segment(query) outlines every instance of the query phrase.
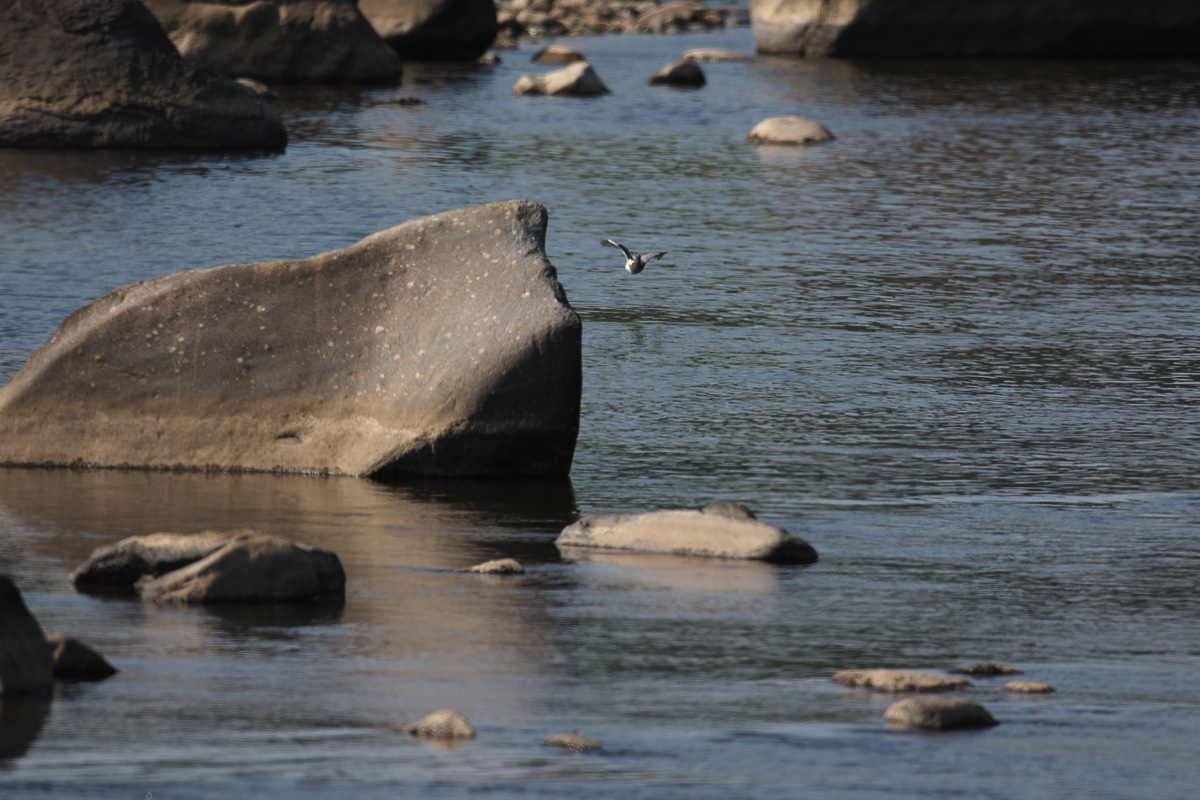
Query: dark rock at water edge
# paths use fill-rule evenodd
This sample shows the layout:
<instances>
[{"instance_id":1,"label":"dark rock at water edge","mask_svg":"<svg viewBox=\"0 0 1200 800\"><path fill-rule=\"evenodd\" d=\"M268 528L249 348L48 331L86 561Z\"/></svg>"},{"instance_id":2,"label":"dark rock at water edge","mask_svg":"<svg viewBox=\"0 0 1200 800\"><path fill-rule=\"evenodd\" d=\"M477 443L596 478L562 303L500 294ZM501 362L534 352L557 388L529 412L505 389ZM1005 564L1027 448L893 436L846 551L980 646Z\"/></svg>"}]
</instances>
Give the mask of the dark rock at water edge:
<instances>
[{"instance_id":1,"label":"dark rock at water edge","mask_svg":"<svg viewBox=\"0 0 1200 800\"><path fill-rule=\"evenodd\" d=\"M664 67L648 79L649 85L667 85L691 87L700 87L706 85L706 80L703 70L695 63L684 59Z\"/></svg>"},{"instance_id":2,"label":"dark rock at water edge","mask_svg":"<svg viewBox=\"0 0 1200 800\"><path fill-rule=\"evenodd\" d=\"M581 374L581 326L545 254L546 210L533 202L510 201L415 220L374 235L349 248L301 260L234 265L178 273L119 289L73 314L0 392L0 463L15 465L237 470L353 475L536 476L568 474L578 433Z\"/></svg>"},{"instance_id":3,"label":"dark rock at water edge","mask_svg":"<svg viewBox=\"0 0 1200 800\"><path fill-rule=\"evenodd\" d=\"M18 589L7 576L0 575L0 695L13 695L48 692L53 684L53 660L51 648L41 627L29 611Z\"/></svg>"},{"instance_id":4,"label":"dark rock at water edge","mask_svg":"<svg viewBox=\"0 0 1200 800\"><path fill-rule=\"evenodd\" d=\"M952 670L952 672L977 676L989 676L1022 674L1022 670L998 663L985 662L970 665L961 669Z\"/></svg>"},{"instance_id":5,"label":"dark rock at water edge","mask_svg":"<svg viewBox=\"0 0 1200 800\"><path fill-rule=\"evenodd\" d=\"M998 723L983 706L973 701L932 697L908 697L891 704L884 714L884 719L893 726L921 730L945 730L985 728L994 726Z\"/></svg>"},{"instance_id":6,"label":"dark rock at water edge","mask_svg":"<svg viewBox=\"0 0 1200 800\"><path fill-rule=\"evenodd\" d=\"M359 0L359 8L376 30L403 60L424 61L475 61L491 46L498 33L496 8L491 0Z\"/></svg>"},{"instance_id":7,"label":"dark rock at water edge","mask_svg":"<svg viewBox=\"0 0 1200 800\"><path fill-rule=\"evenodd\" d=\"M204 3L187 0L142 0L161 23L183 58L219 74L254 78L271 83L394 84L401 80L401 60L359 11L354 0L258 0L252 3L236 0L213 0Z\"/></svg>"},{"instance_id":8,"label":"dark rock at water edge","mask_svg":"<svg viewBox=\"0 0 1200 800\"><path fill-rule=\"evenodd\" d=\"M73 638L57 633L47 633L46 637L53 653L53 678L60 680L85 681L99 681L115 675L117 671L107 660L93 649Z\"/></svg>"},{"instance_id":9,"label":"dark rock at water edge","mask_svg":"<svg viewBox=\"0 0 1200 800\"><path fill-rule=\"evenodd\" d=\"M1191 57L1200 54L1200 4L1192 0L1146 0L1137 4L1121 0L1088 0L1084 2L1057 2L1053 0L933 0L750 0L751 24L758 52L812 57L948 57L1045 56L1068 57Z\"/></svg>"},{"instance_id":10,"label":"dark rock at water edge","mask_svg":"<svg viewBox=\"0 0 1200 800\"><path fill-rule=\"evenodd\" d=\"M78 590L124 590L132 593L136 582L146 577L155 578L195 562L223 547L240 533L248 534L253 532L228 532L208 531L196 534L181 534L161 533L130 537L110 546L98 548L68 576Z\"/></svg>"},{"instance_id":11,"label":"dark rock at water edge","mask_svg":"<svg viewBox=\"0 0 1200 800\"><path fill-rule=\"evenodd\" d=\"M184 61L152 15L137 0L0 0L0 147L192 149L283 149L287 139L279 112L271 103L236 82L211 75Z\"/></svg>"}]
</instances>

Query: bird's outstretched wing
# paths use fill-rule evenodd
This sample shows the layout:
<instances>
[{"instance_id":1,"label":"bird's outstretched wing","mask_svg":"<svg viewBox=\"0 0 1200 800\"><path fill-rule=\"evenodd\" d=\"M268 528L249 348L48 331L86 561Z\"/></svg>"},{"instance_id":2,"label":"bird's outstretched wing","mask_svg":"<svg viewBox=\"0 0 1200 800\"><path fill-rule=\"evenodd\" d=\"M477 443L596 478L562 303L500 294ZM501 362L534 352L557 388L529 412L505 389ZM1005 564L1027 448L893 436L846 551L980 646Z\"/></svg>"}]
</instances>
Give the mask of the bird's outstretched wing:
<instances>
[{"instance_id":1,"label":"bird's outstretched wing","mask_svg":"<svg viewBox=\"0 0 1200 800\"><path fill-rule=\"evenodd\" d=\"M642 256L643 262L648 262L652 260L658 259L667 254L665 252L656 252L648 254Z\"/></svg>"},{"instance_id":2,"label":"bird's outstretched wing","mask_svg":"<svg viewBox=\"0 0 1200 800\"><path fill-rule=\"evenodd\" d=\"M619 243L611 239L605 239L600 241L603 246L619 249L621 250L627 259L631 258L631 254L629 250Z\"/></svg>"}]
</instances>

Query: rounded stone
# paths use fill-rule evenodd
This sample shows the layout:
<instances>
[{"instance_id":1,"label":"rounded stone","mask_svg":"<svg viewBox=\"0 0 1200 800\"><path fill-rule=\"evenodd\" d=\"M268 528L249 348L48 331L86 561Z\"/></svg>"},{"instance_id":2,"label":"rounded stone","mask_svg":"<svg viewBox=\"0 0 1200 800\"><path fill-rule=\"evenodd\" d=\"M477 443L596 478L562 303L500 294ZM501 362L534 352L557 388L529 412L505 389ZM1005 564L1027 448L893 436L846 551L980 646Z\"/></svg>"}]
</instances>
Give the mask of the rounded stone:
<instances>
[{"instance_id":1,"label":"rounded stone","mask_svg":"<svg viewBox=\"0 0 1200 800\"><path fill-rule=\"evenodd\" d=\"M649 85L666 85L696 87L704 86L707 80L701 68L694 62L683 60L664 67L648 79Z\"/></svg>"},{"instance_id":2,"label":"rounded stone","mask_svg":"<svg viewBox=\"0 0 1200 800\"><path fill-rule=\"evenodd\" d=\"M747 138L753 144L784 145L807 145L828 142L835 138L831 132L818 122L795 116L780 116L766 119L754 127Z\"/></svg>"},{"instance_id":3,"label":"rounded stone","mask_svg":"<svg viewBox=\"0 0 1200 800\"><path fill-rule=\"evenodd\" d=\"M536 53L531 60L535 63L560 64L568 64L586 60L585 56L577 51L563 45L553 44L545 47Z\"/></svg>"},{"instance_id":4,"label":"rounded stone","mask_svg":"<svg viewBox=\"0 0 1200 800\"><path fill-rule=\"evenodd\" d=\"M1056 690L1049 685L1041 682L1025 680L1019 681L1011 681L1005 684L1003 688L1007 691L1017 693L1042 694L1047 693L1051 693Z\"/></svg>"},{"instance_id":5,"label":"rounded stone","mask_svg":"<svg viewBox=\"0 0 1200 800\"><path fill-rule=\"evenodd\" d=\"M950 691L964 688L971 685L966 679L945 677L927 673L884 669L849 669L839 671L833 675L832 680L836 683L850 687L871 689L876 691L893 693L908 692L929 692Z\"/></svg>"},{"instance_id":6,"label":"rounded stone","mask_svg":"<svg viewBox=\"0 0 1200 800\"><path fill-rule=\"evenodd\" d=\"M476 737L476 732L464 715L457 711L450 709L443 709L432 712L417 722L404 726L404 732L412 736L439 739L470 739Z\"/></svg>"},{"instance_id":7,"label":"rounded stone","mask_svg":"<svg viewBox=\"0 0 1200 800\"><path fill-rule=\"evenodd\" d=\"M464 569L461 571L483 574L498 574L502 575L519 574L523 574L525 571L522 565L514 559L508 558L487 561Z\"/></svg>"},{"instance_id":8,"label":"rounded stone","mask_svg":"<svg viewBox=\"0 0 1200 800\"><path fill-rule=\"evenodd\" d=\"M985 708L976 702L967 700L929 697L908 697L893 703L884 713L884 718L889 724L899 727L922 730L945 730L983 728L994 726L998 723Z\"/></svg>"},{"instance_id":9,"label":"rounded stone","mask_svg":"<svg viewBox=\"0 0 1200 800\"><path fill-rule=\"evenodd\" d=\"M601 745L594 740L575 731L570 733L556 734L545 737L542 741L546 745L565 749L577 752L594 752L602 749Z\"/></svg>"}]
</instances>

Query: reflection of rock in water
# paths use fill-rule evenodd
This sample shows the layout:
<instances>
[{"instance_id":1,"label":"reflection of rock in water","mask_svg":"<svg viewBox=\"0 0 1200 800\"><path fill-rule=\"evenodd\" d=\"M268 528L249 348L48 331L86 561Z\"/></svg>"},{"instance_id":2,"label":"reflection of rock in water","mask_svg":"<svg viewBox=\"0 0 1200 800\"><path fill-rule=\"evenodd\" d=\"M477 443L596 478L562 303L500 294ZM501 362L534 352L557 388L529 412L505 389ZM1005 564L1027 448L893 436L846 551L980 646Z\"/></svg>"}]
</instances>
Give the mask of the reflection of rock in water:
<instances>
[{"instance_id":1,"label":"reflection of rock in water","mask_svg":"<svg viewBox=\"0 0 1200 800\"><path fill-rule=\"evenodd\" d=\"M37 738L49 714L51 699L47 696L0 696L0 759L15 758L24 755ZM5 767L4 761L0 761L0 770Z\"/></svg>"}]
</instances>

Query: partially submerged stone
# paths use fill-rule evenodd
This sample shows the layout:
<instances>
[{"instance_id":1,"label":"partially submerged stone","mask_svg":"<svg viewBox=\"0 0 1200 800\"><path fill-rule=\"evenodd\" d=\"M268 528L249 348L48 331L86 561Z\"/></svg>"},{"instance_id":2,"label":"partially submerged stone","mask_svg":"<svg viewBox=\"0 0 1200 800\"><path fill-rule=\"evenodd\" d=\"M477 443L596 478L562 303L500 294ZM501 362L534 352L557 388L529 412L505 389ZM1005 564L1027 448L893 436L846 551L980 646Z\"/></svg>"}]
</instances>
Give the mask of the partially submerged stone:
<instances>
[{"instance_id":1,"label":"partially submerged stone","mask_svg":"<svg viewBox=\"0 0 1200 800\"><path fill-rule=\"evenodd\" d=\"M223 547L239 534L252 532L228 532L207 531L196 534L157 533L148 535L128 537L113 545L97 548L86 561L69 574L68 578L79 590L123 590L132 591L136 582L146 577L157 577L195 562Z\"/></svg>"},{"instance_id":2,"label":"partially submerged stone","mask_svg":"<svg viewBox=\"0 0 1200 800\"><path fill-rule=\"evenodd\" d=\"M568 64L587 60L585 56L572 48L563 45L551 44L538 51L531 59L533 63L562 64Z\"/></svg>"},{"instance_id":3,"label":"partially submerged stone","mask_svg":"<svg viewBox=\"0 0 1200 800\"><path fill-rule=\"evenodd\" d=\"M236 538L209 555L187 566L139 584L138 589L143 599L166 604L316 602L344 600L345 574L337 555L329 551L297 544L275 537L262 535Z\"/></svg>"},{"instance_id":4,"label":"partially submerged stone","mask_svg":"<svg viewBox=\"0 0 1200 800\"><path fill-rule=\"evenodd\" d=\"M884 712L884 719L893 726L923 730L945 730L983 728L994 726L998 723L985 708L977 703L969 700L927 697L908 697L894 703Z\"/></svg>"},{"instance_id":5,"label":"partially submerged stone","mask_svg":"<svg viewBox=\"0 0 1200 800\"><path fill-rule=\"evenodd\" d=\"M49 692L53 684L53 663L52 650L42 629L25 604L20 592L8 577L0 574L0 695Z\"/></svg>"},{"instance_id":6,"label":"partially submerged stone","mask_svg":"<svg viewBox=\"0 0 1200 800\"><path fill-rule=\"evenodd\" d=\"M363 475L518 476L567 475L578 430L581 377L581 326L545 254L546 210L533 202L512 201L424 217L375 234L346 249L299 260L234 265L182 272L125 287L72 314L0 392L0 465L77 466Z\"/></svg>"},{"instance_id":7,"label":"partially submerged stone","mask_svg":"<svg viewBox=\"0 0 1200 800\"><path fill-rule=\"evenodd\" d=\"M514 85L512 92L517 95L595 96L611 93L586 61L580 61L543 76L522 75Z\"/></svg>"},{"instance_id":8,"label":"partially submerged stone","mask_svg":"<svg viewBox=\"0 0 1200 800\"><path fill-rule=\"evenodd\" d=\"M577 752L593 752L602 750L601 745L595 740L574 731L569 733L556 734L545 737L542 741L546 745L565 749Z\"/></svg>"},{"instance_id":9,"label":"partially submerged stone","mask_svg":"<svg viewBox=\"0 0 1200 800\"><path fill-rule=\"evenodd\" d=\"M485 574L500 574L504 575L513 574L523 574L525 571L522 565L514 559L508 558L487 561L462 570L466 572Z\"/></svg>"},{"instance_id":10,"label":"partially submerged stone","mask_svg":"<svg viewBox=\"0 0 1200 800\"><path fill-rule=\"evenodd\" d=\"M415 737L438 739L470 739L476 737L476 732L464 715L457 711L449 709L443 709L433 712L420 720L404 727L404 732Z\"/></svg>"},{"instance_id":11,"label":"partially submerged stone","mask_svg":"<svg viewBox=\"0 0 1200 800\"><path fill-rule=\"evenodd\" d=\"M780 116L766 119L756 125L747 137L752 144L780 145L807 145L828 142L835 138L824 126L814 121L795 116Z\"/></svg>"},{"instance_id":12,"label":"partially submerged stone","mask_svg":"<svg viewBox=\"0 0 1200 800\"><path fill-rule=\"evenodd\" d=\"M1022 680L1018 681L1010 681L1003 686L1003 690L1015 693L1040 694L1056 692L1053 686L1040 682L1027 680Z\"/></svg>"},{"instance_id":13,"label":"partially submerged stone","mask_svg":"<svg viewBox=\"0 0 1200 800\"><path fill-rule=\"evenodd\" d=\"M0 0L0 147L190 149L283 149L287 138L278 109L248 88L200 69L182 59L154 17L136 0Z\"/></svg>"},{"instance_id":14,"label":"partially submerged stone","mask_svg":"<svg viewBox=\"0 0 1200 800\"><path fill-rule=\"evenodd\" d=\"M836 672L831 679L836 683L851 687L866 688L882 692L934 692L955 690L970 686L970 682L962 678L952 678L926 673L885 669L849 669Z\"/></svg>"},{"instance_id":15,"label":"partially submerged stone","mask_svg":"<svg viewBox=\"0 0 1200 800\"><path fill-rule=\"evenodd\" d=\"M748 62L752 59L745 55L728 50L717 48L697 48L686 51L682 56L682 60L702 63L731 62Z\"/></svg>"},{"instance_id":16,"label":"partially submerged stone","mask_svg":"<svg viewBox=\"0 0 1200 800\"><path fill-rule=\"evenodd\" d=\"M46 639L52 649L53 665L53 678L60 680L83 681L100 681L114 675L117 671L104 657L91 648L75 639L59 633L46 633Z\"/></svg>"},{"instance_id":17,"label":"partially submerged stone","mask_svg":"<svg viewBox=\"0 0 1200 800\"><path fill-rule=\"evenodd\" d=\"M423 61L474 61L491 46L499 30L496 9L492 0L359 0L359 8L379 34L396 50L402 60Z\"/></svg>"},{"instance_id":18,"label":"partially submerged stone","mask_svg":"<svg viewBox=\"0 0 1200 800\"><path fill-rule=\"evenodd\" d=\"M702 70L696 63L686 60L682 60L663 67L648 79L649 85L668 85L692 87L699 87L706 85L706 79Z\"/></svg>"},{"instance_id":19,"label":"partially submerged stone","mask_svg":"<svg viewBox=\"0 0 1200 800\"><path fill-rule=\"evenodd\" d=\"M750 518L733 515L723 503L714 510L668 510L637 514L588 516L565 528L555 542L560 547L581 547L737 559L752 559L780 563L811 563L818 559L817 553L807 542L776 526Z\"/></svg>"},{"instance_id":20,"label":"partially submerged stone","mask_svg":"<svg viewBox=\"0 0 1200 800\"><path fill-rule=\"evenodd\" d=\"M953 670L953 672L978 676L989 676L1022 674L1022 670L1005 665L996 663L985 662L971 665L957 670Z\"/></svg>"}]
</instances>

